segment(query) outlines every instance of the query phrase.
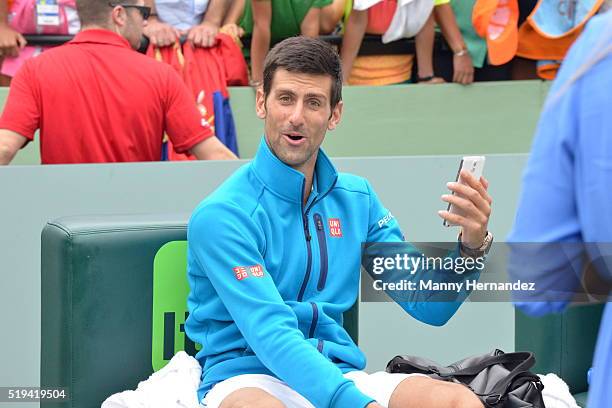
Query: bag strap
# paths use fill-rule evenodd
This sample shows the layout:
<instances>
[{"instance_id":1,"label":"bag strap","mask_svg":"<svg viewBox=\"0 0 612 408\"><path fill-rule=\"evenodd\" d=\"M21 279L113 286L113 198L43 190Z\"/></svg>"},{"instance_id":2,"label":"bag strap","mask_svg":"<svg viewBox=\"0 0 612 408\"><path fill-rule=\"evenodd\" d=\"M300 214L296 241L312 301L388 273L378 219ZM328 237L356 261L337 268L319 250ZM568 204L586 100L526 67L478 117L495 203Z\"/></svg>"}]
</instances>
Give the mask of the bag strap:
<instances>
[{"instance_id":1,"label":"bag strap","mask_svg":"<svg viewBox=\"0 0 612 408\"><path fill-rule=\"evenodd\" d=\"M532 352L514 352L512 353L506 353L495 356L488 356L482 359L479 363L471 365L462 369L456 369L454 370L450 367L433 364L424 365L402 356L397 356L389 362L388 367L407 365L424 373L433 373L443 377L454 376L464 376L475 375L487 368L494 365L501 364L514 363L518 362L520 364L512 371L527 371L535 362L535 358ZM401 359L400 362L395 360Z\"/></svg>"},{"instance_id":2,"label":"bag strap","mask_svg":"<svg viewBox=\"0 0 612 408\"><path fill-rule=\"evenodd\" d=\"M490 394L500 394L502 395L506 393L508 389L514 382L520 376L520 383L529 382L533 382L539 390L543 389L543 384L542 386L541 379L537 375L526 370L521 369L518 368L514 370L504 378L497 383L491 390Z\"/></svg>"},{"instance_id":3,"label":"bag strap","mask_svg":"<svg viewBox=\"0 0 612 408\"><path fill-rule=\"evenodd\" d=\"M486 407L495 407L498 405L508 392L508 388L515 383L515 379L518 379L516 386L520 386L528 382L533 383L539 393L543 390L544 386L540 379L537 375L527 371L520 371L522 372L517 372L512 375L509 375L495 385L488 394L477 394L484 403Z\"/></svg>"},{"instance_id":4,"label":"bag strap","mask_svg":"<svg viewBox=\"0 0 612 408\"><path fill-rule=\"evenodd\" d=\"M411 370L411 372L420 372L426 374L436 374L440 375L441 372L449 373L448 367L446 367L434 364L424 365L411 360L408 358L400 356L396 356L395 358L390 361L387 367L387 372L404 372L400 370L402 366L410 366L411 368L417 370ZM392 368L395 366L400 371L396 371Z\"/></svg>"},{"instance_id":5,"label":"bag strap","mask_svg":"<svg viewBox=\"0 0 612 408\"><path fill-rule=\"evenodd\" d=\"M532 352L515 352L511 353L507 353L496 356L487 357L478 363L452 372L445 375L460 376L476 375L484 369L497 364L520 363L510 372L523 372L528 370L535 362L535 358Z\"/></svg>"}]
</instances>

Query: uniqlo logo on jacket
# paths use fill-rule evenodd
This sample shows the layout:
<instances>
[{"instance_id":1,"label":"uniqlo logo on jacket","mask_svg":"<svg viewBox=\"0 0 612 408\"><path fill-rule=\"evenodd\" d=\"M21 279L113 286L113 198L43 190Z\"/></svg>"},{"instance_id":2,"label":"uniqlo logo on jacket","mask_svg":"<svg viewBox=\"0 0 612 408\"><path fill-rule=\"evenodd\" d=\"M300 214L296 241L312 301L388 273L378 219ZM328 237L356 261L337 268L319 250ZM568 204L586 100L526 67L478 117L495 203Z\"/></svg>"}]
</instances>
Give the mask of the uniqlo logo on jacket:
<instances>
[{"instance_id":1,"label":"uniqlo logo on jacket","mask_svg":"<svg viewBox=\"0 0 612 408\"><path fill-rule=\"evenodd\" d=\"M341 228L340 219L338 218L329 218L328 220L328 224L330 232L330 236L333 237L343 237Z\"/></svg>"},{"instance_id":2,"label":"uniqlo logo on jacket","mask_svg":"<svg viewBox=\"0 0 612 408\"><path fill-rule=\"evenodd\" d=\"M252 266L244 267L243 266L235 267L233 269L236 279L240 281L245 279L249 277L249 275L258 278L264 277L264 271L261 265L257 264Z\"/></svg>"},{"instance_id":3,"label":"uniqlo logo on jacket","mask_svg":"<svg viewBox=\"0 0 612 408\"><path fill-rule=\"evenodd\" d=\"M236 279L238 280L242 280L247 278L248 276L247 271L245 267L234 267L233 270L235 274Z\"/></svg>"},{"instance_id":4,"label":"uniqlo logo on jacket","mask_svg":"<svg viewBox=\"0 0 612 408\"><path fill-rule=\"evenodd\" d=\"M264 274L263 269L261 265L257 264L258 265L250 266L249 268L251 275L254 277L260 278L264 276Z\"/></svg>"}]
</instances>

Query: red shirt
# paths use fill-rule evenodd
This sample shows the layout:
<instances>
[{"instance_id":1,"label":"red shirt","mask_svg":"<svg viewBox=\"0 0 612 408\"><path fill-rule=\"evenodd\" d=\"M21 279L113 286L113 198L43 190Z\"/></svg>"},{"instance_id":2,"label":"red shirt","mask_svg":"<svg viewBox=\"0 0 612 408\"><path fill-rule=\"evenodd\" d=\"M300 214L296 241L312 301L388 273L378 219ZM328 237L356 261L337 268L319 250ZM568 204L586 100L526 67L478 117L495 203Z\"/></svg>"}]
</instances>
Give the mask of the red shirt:
<instances>
[{"instance_id":1,"label":"red shirt","mask_svg":"<svg viewBox=\"0 0 612 408\"><path fill-rule=\"evenodd\" d=\"M397 7L397 0L384 0L367 9L368 15L368 24L366 29L366 33L382 35L388 30L396 11Z\"/></svg>"},{"instance_id":2,"label":"red shirt","mask_svg":"<svg viewBox=\"0 0 612 408\"><path fill-rule=\"evenodd\" d=\"M160 160L164 130L168 134L177 152L182 153L213 134L209 125L203 121L194 101L180 76L170 67L133 50L125 39L110 31L93 29L80 32L72 41L27 61L13 78L8 97L0 122L0 128L14 131L32 140L36 129L40 128L41 162L45 164L103 162L153 161Z\"/></svg>"}]
</instances>

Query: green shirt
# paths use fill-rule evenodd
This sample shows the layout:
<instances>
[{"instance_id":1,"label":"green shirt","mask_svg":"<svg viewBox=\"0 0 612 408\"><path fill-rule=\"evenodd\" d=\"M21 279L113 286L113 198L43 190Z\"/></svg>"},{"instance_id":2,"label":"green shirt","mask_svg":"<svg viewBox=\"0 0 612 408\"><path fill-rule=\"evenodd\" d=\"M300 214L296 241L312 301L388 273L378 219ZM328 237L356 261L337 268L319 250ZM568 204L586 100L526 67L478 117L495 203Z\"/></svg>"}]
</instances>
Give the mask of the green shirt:
<instances>
[{"instance_id":1,"label":"green shirt","mask_svg":"<svg viewBox=\"0 0 612 408\"><path fill-rule=\"evenodd\" d=\"M487 53L487 49L486 40L478 35L474 29L472 21L472 11L476 0L451 0L451 6L457 19L457 23L473 62L474 67L480 68L484 65Z\"/></svg>"},{"instance_id":2,"label":"green shirt","mask_svg":"<svg viewBox=\"0 0 612 408\"><path fill-rule=\"evenodd\" d=\"M332 4L333 0L257 0L260 1L272 1L272 11L271 34L272 40L275 41L301 34L300 25L309 10L314 7L319 8ZM250 0L245 0L245 7L242 18L239 25L244 29L246 34L252 34L253 28L253 15Z\"/></svg>"}]
</instances>

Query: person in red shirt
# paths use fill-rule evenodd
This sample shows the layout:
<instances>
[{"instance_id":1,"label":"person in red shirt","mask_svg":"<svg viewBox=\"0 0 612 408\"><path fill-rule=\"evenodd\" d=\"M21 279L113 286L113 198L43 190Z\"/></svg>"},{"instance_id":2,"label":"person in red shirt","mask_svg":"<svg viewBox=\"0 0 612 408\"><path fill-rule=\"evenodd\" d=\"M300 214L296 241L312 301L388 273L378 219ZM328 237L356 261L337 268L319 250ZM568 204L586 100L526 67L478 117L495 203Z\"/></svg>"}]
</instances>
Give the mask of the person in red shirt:
<instances>
[{"instance_id":1,"label":"person in red shirt","mask_svg":"<svg viewBox=\"0 0 612 408\"><path fill-rule=\"evenodd\" d=\"M26 62L14 77L0 122L0 164L8 164L20 148L33 139L36 130L40 128L41 160L43 164L150 161L161 160L163 135L167 133L178 153L188 152L200 159L236 159L235 155L218 140L207 122L203 121L194 101L180 77L171 67L136 52L150 11L141 0L120 0L116 3L97 0L77 0L77 8L83 29L71 41Z\"/></svg>"}]
</instances>

